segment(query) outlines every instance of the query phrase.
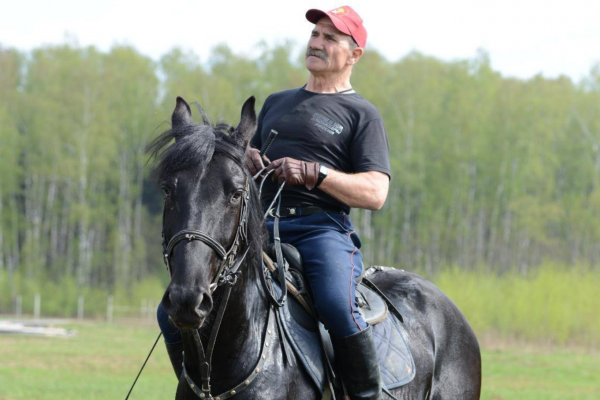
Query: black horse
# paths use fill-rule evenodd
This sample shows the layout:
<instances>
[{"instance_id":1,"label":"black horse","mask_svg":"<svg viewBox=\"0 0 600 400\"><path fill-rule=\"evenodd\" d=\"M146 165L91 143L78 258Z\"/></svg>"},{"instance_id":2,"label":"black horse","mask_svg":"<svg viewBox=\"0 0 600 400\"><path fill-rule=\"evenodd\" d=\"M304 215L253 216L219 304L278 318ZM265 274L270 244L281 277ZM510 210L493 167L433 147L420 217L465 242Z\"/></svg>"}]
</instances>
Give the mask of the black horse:
<instances>
[{"instance_id":1,"label":"black horse","mask_svg":"<svg viewBox=\"0 0 600 400\"><path fill-rule=\"evenodd\" d=\"M193 123L189 105L179 97L172 118L172 128L154 140L149 149L159 160L155 173L165 197L163 228L165 258L172 278L161 304L174 325L180 328L184 339L185 373L180 379L175 399L209 398L196 385L201 385L215 397L260 400L320 399L320 393L303 370L289 360L294 354L284 350L281 340L271 340L278 332L272 328L269 297L261 284L261 254L267 235L256 187L244 165L244 151L256 128L255 100L252 96L242 107L241 120L237 128L224 124L211 126L201 108L203 123ZM481 385L481 362L478 342L468 322L453 302L431 283L417 275L400 270L373 273L371 279L402 313L417 374L409 384L392 391L398 399L447 399L466 400L479 398Z\"/></svg>"}]
</instances>

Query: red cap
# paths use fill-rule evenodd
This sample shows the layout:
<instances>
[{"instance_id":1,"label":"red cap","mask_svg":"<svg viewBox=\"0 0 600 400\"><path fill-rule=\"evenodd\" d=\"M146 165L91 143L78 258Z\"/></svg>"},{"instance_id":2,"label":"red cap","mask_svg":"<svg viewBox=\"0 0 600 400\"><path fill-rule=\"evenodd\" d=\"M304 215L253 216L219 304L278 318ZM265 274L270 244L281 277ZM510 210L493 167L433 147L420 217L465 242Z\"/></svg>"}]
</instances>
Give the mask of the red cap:
<instances>
[{"instance_id":1,"label":"red cap","mask_svg":"<svg viewBox=\"0 0 600 400\"><path fill-rule=\"evenodd\" d=\"M326 16L330 18L336 28L342 32L353 37L353 38L359 46L363 48L366 46L367 36L367 32L363 25L363 20L350 6L342 6L326 12L316 9L311 9L307 11L306 16L307 20L315 24L316 24L321 17Z\"/></svg>"}]
</instances>

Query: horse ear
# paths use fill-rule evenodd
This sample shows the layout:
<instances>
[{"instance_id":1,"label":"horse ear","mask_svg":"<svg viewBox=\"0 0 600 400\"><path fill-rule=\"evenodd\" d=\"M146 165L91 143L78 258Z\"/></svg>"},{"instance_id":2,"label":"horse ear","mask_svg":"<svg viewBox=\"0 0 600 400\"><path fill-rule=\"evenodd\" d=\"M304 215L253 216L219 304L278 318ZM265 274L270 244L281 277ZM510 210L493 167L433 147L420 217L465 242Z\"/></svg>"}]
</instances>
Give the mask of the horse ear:
<instances>
[{"instance_id":1,"label":"horse ear","mask_svg":"<svg viewBox=\"0 0 600 400\"><path fill-rule=\"evenodd\" d=\"M192 123L191 109L187 102L182 98L178 96L176 100L176 105L174 111L172 115L172 127L175 128L187 125Z\"/></svg>"},{"instance_id":2,"label":"horse ear","mask_svg":"<svg viewBox=\"0 0 600 400\"><path fill-rule=\"evenodd\" d=\"M257 124L257 118L255 110L255 96L250 96L252 97L248 98L242 107L241 116L240 122L235 131L235 138L239 144L245 148L250 140L254 134L256 130Z\"/></svg>"}]
</instances>

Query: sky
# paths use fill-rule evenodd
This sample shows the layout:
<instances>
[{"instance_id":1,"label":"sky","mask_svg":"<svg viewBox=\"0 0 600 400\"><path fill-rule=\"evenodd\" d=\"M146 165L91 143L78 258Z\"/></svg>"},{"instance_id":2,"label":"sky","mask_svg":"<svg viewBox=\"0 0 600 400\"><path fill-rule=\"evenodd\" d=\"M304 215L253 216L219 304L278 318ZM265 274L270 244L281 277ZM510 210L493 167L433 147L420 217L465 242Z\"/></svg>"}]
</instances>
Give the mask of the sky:
<instances>
[{"instance_id":1,"label":"sky","mask_svg":"<svg viewBox=\"0 0 600 400\"><path fill-rule=\"evenodd\" d=\"M299 52L308 39L313 25L304 18L305 11L311 8L326 10L348 4L360 14L368 31L367 49L376 49L391 61L396 61L413 50L448 61L475 57L480 49L490 54L492 67L506 76L527 79L538 74L551 78L564 74L577 81L588 74L595 63L600 63L600 0L452 0L405 0L394 1L356 0L346 3L338 1L270 0L237 1L223 0L144 0L0 0L0 46L28 50L47 44L57 44L76 41L81 46L94 45L102 50L108 50L115 44L131 44L142 53L156 59L175 46L195 52L202 61L207 61L214 45L225 43L237 53L252 56L258 53L260 41L273 45L292 40Z\"/></svg>"}]
</instances>

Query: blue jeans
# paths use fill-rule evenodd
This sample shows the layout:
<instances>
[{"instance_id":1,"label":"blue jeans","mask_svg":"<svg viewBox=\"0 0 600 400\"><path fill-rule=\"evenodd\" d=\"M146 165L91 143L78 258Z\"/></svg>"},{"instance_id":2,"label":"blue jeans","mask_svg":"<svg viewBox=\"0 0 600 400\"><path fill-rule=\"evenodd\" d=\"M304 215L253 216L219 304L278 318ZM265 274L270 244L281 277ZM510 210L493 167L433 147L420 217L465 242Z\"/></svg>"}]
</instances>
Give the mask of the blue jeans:
<instances>
[{"instance_id":1,"label":"blue jeans","mask_svg":"<svg viewBox=\"0 0 600 400\"><path fill-rule=\"evenodd\" d=\"M355 299L356 279L363 272L362 255L360 251L361 242L353 227L348 215L341 212L322 212L315 214L291 218L280 218L279 230L282 243L288 243L296 247L302 256L304 264L304 268L312 290L318 315L330 333L338 337L346 337L354 334L366 328L367 324L358 310L358 306ZM273 233L273 218L268 218L267 227L272 240Z\"/></svg>"},{"instance_id":2,"label":"blue jeans","mask_svg":"<svg viewBox=\"0 0 600 400\"><path fill-rule=\"evenodd\" d=\"M166 344L176 344L182 342L182 337L179 329L174 326L170 324L168 314L163 310L161 302L157 309L157 318L160 329L162 331L164 340Z\"/></svg>"},{"instance_id":3,"label":"blue jeans","mask_svg":"<svg viewBox=\"0 0 600 400\"><path fill-rule=\"evenodd\" d=\"M290 218L281 218L279 226L281 240L296 247L302 256L306 274L314 296L316 309L320 319L331 333L338 337L348 337L366 328L367 324L360 313L355 299L356 279L361 274L363 269L360 239L356 233L349 218L345 213L322 212L313 215ZM171 344L181 342L181 333L169 323L167 315L160 304L157 311L158 322L166 343ZM272 241L273 229L273 218L268 218L267 227Z\"/></svg>"}]
</instances>

